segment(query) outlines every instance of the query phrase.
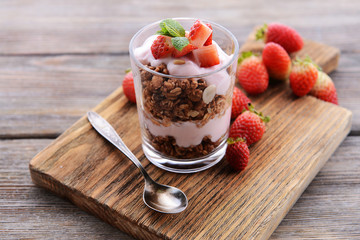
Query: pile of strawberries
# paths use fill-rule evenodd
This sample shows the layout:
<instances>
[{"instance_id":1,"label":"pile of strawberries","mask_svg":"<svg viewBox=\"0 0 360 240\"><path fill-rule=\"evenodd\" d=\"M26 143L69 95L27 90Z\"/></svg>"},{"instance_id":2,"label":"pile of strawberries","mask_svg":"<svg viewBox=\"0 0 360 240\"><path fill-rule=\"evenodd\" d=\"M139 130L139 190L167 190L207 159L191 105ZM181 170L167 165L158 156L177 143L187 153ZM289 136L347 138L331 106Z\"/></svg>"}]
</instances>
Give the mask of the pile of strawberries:
<instances>
[{"instance_id":1,"label":"pile of strawberries","mask_svg":"<svg viewBox=\"0 0 360 240\"><path fill-rule=\"evenodd\" d=\"M237 77L240 84L247 93L254 95L262 93L266 90L269 84L269 79L274 80L286 81L289 80L291 88L294 94L300 97L308 94L330 103L338 104L337 93L333 82L327 74L321 71L319 67L308 57L304 59L296 59L292 62L289 55L302 49L303 45L303 41L300 35L293 29L285 25L277 23L271 23L258 30L256 34L257 39L263 39L266 44L264 48L261 56L257 56L250 52L243 53L238 62Z\"/></svg>"},{"instance_id":2,"label":"pile of strawberries","mask_svg":"<svg viewBox=\"0 0 360 240\"><path fill-rule=\"evenodd\" d=\"M256 39L262 39L266 43L261 56L257 56L251 52L243 52L238 61L238 67L236 75L240 84L245 91L253 96L264 92L268 88L269 80L288 81L291 88L294 94L300 97L304 96L308 94L328 102L338 104L337 93L333 82L327 74L321 71L319 67L308 57L291 61L289 54L299 51L304 45L301 36L293 29L285 25L277 23L273 23L260 28L256 34ZM249 98L239 89L235 87L233 95L232 110L232 114L231 118L235 120L232 125L229 133L228 146L226 153L226 157L230 166L239 171L243 170L247 165L249 158L249 146L261 139L265 131L265 123L269 121L269 117L265 117L254 109Z\"/></svg>"},{"instance_id":3,"label":"pile of strawberries","mask_svg":"<svg viewBox=\"0 0 360 240\"><path fill-rule=\"evenodd\" d=\"M265 123L269 122L270 118L255 110L254 106L251 104L251 100L238 88L234 86L234 89L232 101L231 118L235 120L230 128L229 137L227 141L228 145L226 152L226 158L230 166L236 170L240 171L244 169L247 165L249 158L249 146L261 139L266 129Z\"/></svg>"}]
</instances>

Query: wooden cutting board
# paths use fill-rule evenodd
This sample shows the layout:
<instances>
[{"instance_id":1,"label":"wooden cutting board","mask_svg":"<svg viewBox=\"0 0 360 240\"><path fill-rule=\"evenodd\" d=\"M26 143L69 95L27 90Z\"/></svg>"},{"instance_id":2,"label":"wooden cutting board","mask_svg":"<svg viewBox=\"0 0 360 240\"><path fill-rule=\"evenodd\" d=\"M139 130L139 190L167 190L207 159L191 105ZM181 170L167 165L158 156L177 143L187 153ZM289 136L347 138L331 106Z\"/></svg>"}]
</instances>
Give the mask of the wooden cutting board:
<instances>
[{"instance_id":1,"label":"wooden cutting board","mask_svg":"<svg viewBox=\"0 0 360 240\"><path fill-rule=\"evenodd\" d=\"M268 238L311 181L349 132L351 127L351 112L341 107L308 96L300 98L294 97L287 83L275 83L265 93L251 99L256 107L272 118L262 139L250 148L251 155L249 164L245 171L239 173L231 170L224 160L210 169L195 174L177 174L164 171L152 165L143 155L136 106L127 101L120 87L94 109L112 124L124 141L140 160L152 177L161 183L175 186L183 190L188 196L189 206L184 212L177 214L161 214L146 207L142 200L143 180L136 167L96 132L90 125L84 116L30 161L30 171L34 183L68 199L82 209L95 215L123 231L139 239L264 239ZM298 53L302 56L308 54L328 73L336 68L339 56L339 49L306 40L304 50ZM261 49L263 45L250 38L241 50Z\"/></svg>"}]
</instances>

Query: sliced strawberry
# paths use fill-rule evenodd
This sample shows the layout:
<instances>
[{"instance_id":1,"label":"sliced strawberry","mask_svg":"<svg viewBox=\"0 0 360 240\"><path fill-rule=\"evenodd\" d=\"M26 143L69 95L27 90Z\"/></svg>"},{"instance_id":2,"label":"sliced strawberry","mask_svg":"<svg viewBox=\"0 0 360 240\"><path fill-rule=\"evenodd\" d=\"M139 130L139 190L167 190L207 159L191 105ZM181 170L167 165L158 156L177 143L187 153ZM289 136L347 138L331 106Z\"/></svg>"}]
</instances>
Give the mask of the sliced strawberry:
<instances>
[{"instance_id":1,"label":"sliced strawberry","mask_svg":"<svg viewBox=\"0 0 360 240\"><path fill-rule=\"evenodd\" d=\"M212 32L211 34L204 44L204 46L207 46L212 44ZM207 23L206 24L212 31L212 27L211 24Z\"/></svg>"},{"instance_id":2,"label":"sliced strawberry","mask_svg":"<svg viewBox=\"0 0 360 240\"><path fill-rule=\"evenodd\" d=\"M212 33L212 29L199 20L196 20L194 24L191 28L189 34L189 39L190 43L198 48L202 47L204 44L208 39Z\"/></svg>"},{"instance_id":3,"label":"sliced strawberry","mask_svg":"<svg viewBox=\"0 0 360 240\"><path fill-rule=\"evenodd\" d=\"M174 47L172 44L171 37L167 36L159 35L154 41L151 47L151 50L152 54L156 60L157 59L167 57L171 55L175 48Z\"/></svg>"},{"instance_id":4,"label":"sliced strawberry","mask_svg":"<svg viewBox=\"0 0 360 240\"><path fill-rule=\"evenodd\" d=\"M210 67L216 65L220 63L220 61L216 45L211 44L213 45L204 46L200 48L193 50L193 52L194 58L197 64L201 67Z\"/></svg>"},{"instance_id":5,"label":"sliced strawberry","mask_svg":"<svg viewBox=\"0 0 360 240\"><path fill-rule=\"evenodd\" d=\"M178 58L184 56L189 53L195 49L197 48L194 45L190 44L189 44L186 46L180 51L175 48L172 54L173 57Z\"/></svg>"}]
</instances>

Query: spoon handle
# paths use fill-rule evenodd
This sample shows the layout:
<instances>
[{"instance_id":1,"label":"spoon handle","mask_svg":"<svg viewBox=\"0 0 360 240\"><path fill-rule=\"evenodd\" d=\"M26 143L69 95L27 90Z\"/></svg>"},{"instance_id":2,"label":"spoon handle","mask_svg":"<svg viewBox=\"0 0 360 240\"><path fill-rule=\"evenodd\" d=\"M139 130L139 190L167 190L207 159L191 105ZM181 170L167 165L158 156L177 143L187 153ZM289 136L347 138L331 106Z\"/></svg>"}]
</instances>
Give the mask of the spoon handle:
<instances>
[{"instance_id":1,"label":"spoon handle","mask_svg":"<svg viewBox=\"0 0 360 240\"><path fill-rule=\"evenodd\" d=\"M129 159L136 165L144 176L145 178L149 178L149 177L145 170L139 161L136 157L125 144L115 130L106 120L96 113L94 112L89 111L87 114L88 118L89 121L96 131L116 147Z\"/></svg>"}]
</instances>

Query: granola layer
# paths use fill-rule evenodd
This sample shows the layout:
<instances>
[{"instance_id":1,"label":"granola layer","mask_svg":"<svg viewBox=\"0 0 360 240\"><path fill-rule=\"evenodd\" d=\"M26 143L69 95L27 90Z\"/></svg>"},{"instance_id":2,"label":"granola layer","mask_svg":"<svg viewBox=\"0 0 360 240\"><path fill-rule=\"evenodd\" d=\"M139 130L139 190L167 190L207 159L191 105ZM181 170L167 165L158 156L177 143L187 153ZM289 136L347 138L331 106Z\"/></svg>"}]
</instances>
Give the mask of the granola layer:
<instances>
[{"instance_id":1,"label":"granola layer","mask_svg":"<svg viewBox=\"0 0 360 240\"><path fill-rule=\"evenodd\" d=\"M144 108L147 114L163 125L173 122L194 121L198 121L198 126L200 127L207 123L211 119L218 115L222 115L224 114L228 104L224 95L214 95L213 99L208 103L203 102L203 93L208 86L204 79L197 79L191 78L185 79L167 78L156 75L142 69L140 72L143 90ZM150 69L160 73L169 74L165 64L161 64L159 67L146 66Z\"/></svg>"},{"instance_id":2,"label":"granola layer","mask_svg":"<svg viewBox=\"0 0 360 240\"><path fill-rule=\"evenodd\" d=\"M205 136L201 142L201 143L195 146L186 147L182 147L176 144L175 138L171 136L161 137L163 136L155 136L148 132L151 140L151 144L155 149L164 154L170 156L181 159L190 159L205 156L211 153L221 142L222 138L215 142L212 142L209 136Z\"/></svg>"},{"instance_id":3,"label":"granola layer","mask_svg":"<svg viewBox=\"0 0 360 240\"><path fill-rule=\"evenodd\" d=\"M168 127L173 124L180 124L187 122L195 124L198 129L202 128L213 119L223 118L230 106L229 99L224 95L219 95L214 92L208 98L205 91L209 91L210 88L214 88L214 84L209 86L204 79L186 78L168 78L157 75L143 69L140 69L141 82L142 86L144 107L144 117L149 120L154 124L158 126ZM218 136L223 135L212 140L211 131L201 139L195 144L185 146L177 144L175 136L165 135L158 135L156 136L151 133L151 129L145 129L150 143L155 149L164 154L170 156L183 159L194 158L205 156L212 152L222 141L227 131L218 132ZM156 67L147 65L148 68L159 73L169 74L168 69L164 63Z\"/></svg>"}]
</instances>

